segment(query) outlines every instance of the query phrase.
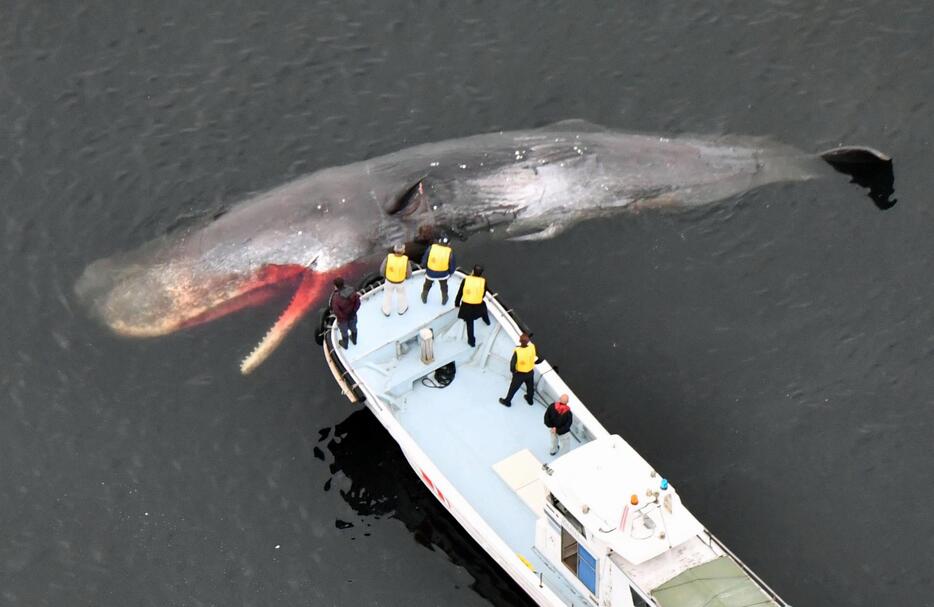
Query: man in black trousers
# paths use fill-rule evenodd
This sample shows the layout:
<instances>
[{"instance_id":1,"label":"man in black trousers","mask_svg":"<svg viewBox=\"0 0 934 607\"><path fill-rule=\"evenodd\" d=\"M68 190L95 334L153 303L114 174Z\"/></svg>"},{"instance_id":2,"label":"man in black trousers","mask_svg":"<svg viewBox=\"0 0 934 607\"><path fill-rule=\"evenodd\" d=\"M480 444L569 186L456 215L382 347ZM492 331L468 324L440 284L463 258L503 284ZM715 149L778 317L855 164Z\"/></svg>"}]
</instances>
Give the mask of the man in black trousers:
<instances>
[{"instance_id":1,"label":"man in black trousers","mask_svg":"<svg viewBox=\"0 0 934 607\"><path fill-rule=\"evenodd\" d=\"M510 369L512 373L512 379L506 397L498 400L503 406L510 407L512 398L521 385L525 383L526 391L525 399L529 406L533 405L534 378L534 365L542 361L537 354L535 347L531 342L528 334L524 333L519 338L520 344L514 351L510 363Z\"/></svg>"},{"instance_id":2,"label":"man in black trousers","mask_svg":"<svg viewBox=\"0 0 934 607\"><path fill-rule=\"evenodd\" d=\"M487 292L486 280L483 276L483 266L475 265L471 274L462 281L455 299L455 306L459 308L458 318L465 320L468 344L472 347L476 346L474 330L474 321L479 318L487 325L491 324L484 298Z\"/></svg>"}]
</instances>

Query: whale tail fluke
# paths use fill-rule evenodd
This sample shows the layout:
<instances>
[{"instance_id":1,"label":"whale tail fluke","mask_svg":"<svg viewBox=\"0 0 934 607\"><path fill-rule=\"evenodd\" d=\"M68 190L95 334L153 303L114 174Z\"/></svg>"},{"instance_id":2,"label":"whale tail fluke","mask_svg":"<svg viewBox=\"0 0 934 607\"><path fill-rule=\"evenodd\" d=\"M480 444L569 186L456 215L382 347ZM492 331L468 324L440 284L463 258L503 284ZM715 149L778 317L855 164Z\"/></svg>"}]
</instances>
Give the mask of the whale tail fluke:
<instances>
[{"instance_id":1,"label":"whale tail fluke","mask_svg":"<svg viewBox=\"0 0 934 607\"><path fill-rule=\"evenodd\" d=\"M852 182L869 189L869 196L880 210L887 210L896 204L897 199L893 198L894 190L894 175L892 158L875 149L861 146L842 146L822 152L819 156L837 171L850 176Z\"/></svg>"}]
</instances>

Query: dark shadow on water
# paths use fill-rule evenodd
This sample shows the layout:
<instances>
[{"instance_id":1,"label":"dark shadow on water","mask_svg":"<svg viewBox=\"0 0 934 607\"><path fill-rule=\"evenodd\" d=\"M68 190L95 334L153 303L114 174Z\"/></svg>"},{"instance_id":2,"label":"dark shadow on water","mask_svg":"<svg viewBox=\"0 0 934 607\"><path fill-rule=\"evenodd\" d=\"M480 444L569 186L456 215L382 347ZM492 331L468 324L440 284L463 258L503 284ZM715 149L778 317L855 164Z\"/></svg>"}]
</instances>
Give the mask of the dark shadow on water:
<instances>
[{"instance_id":1,"label":"dark shadow on water","mask_svg":"<svg viewBox=\"0 0 934 607\"><path fill-rule=\"evenodd\" d=\"M456 565L463 567L475 580L471 586L479 595L497 605L521 606L534 604L528 596L486 553L439 503L417 477L394 441L367 409L359 409L332 429L321 429L320 435L329 453L331 477L323 489L330 490L336 474L341 473L348 479L338 491L360 517L392 517L402 522L418 543L432 551L439 549ZM349 523L338 521L339 528L345 528Z\"/></svg>"}]
</instances>

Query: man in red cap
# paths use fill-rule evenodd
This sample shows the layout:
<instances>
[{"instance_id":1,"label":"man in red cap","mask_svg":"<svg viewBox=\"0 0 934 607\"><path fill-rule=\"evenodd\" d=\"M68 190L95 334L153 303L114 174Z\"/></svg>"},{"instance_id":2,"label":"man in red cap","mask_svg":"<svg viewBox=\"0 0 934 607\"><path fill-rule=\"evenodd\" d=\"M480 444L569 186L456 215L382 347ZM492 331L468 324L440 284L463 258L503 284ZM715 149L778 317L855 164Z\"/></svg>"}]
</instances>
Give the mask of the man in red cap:
<instances>
[{"instance_id":1,"label":"man in red cap","mask_svg":"<svg viewBox=\"0 0 934 607\"><path fill-rule=\"evenodd\" d=\"M546 411L544 417L544 424L550 429L551 445L550 455L555 456L561 448L568 452L569 440L569 434L573 420L573 416L568 405L569 398L567 394L562 394L557 401L549 406Z\"/></svg>"}]
</instances>

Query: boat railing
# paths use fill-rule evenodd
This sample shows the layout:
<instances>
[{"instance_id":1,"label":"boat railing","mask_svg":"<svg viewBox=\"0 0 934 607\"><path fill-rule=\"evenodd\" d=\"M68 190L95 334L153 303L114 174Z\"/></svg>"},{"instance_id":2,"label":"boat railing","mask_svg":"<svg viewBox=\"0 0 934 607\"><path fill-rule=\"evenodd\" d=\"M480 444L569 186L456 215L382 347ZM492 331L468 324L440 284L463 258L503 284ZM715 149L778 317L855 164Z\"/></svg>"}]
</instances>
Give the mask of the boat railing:
<instances>
[{"instance_id":1,"label":"boat railing","mask_svg":"<svg viewBox=\"0 0 934 607\"><path fill-rule=\"evenodd\" d=\"M514 309L504 302L502 298L498 292L489 295L496 300L503 309L512 319L521 331L531 335L531 332L526 324L519 318Z\"/></svg>"},{"instance_id":2,"label":"boat railing","mask_svg":"<svg viewBox=\"0 0 934 607\"><path fill-rule=\"evenodd\" d=\"M538 374L534 389L536 394L545 402L553 402L563 393L573 395L574 393L564 381L559 374L557 366L552 365L547 359L535 366ZM574 416L571 432L580 442L586 442L608 433L599 421L585 408L578 408ZM511 319L521 332L531 333L527 326L503 300L498 293L489 294L500 309Z\"/></svg>"},{"instance_id":3,"label":"boat railing","mask_svg":"<svg viewBox=\"0 0 934 607\"><path fill-rule=\"evenodd\" d=\"M773 590L754 572L722 542L706 529L704 531L713 543L736 563L750 579L752 579L765 593L781 607L790 607L790 605L786 602Z\"/></svg>"},{"instance_id":4,"label":"boat railing","mask_svg":"<svg viewBox=\"0 0 934 607\"><path fill-rule=\"evenodd\" d=\"M366 400L366 396L358 384L354 377L341 361L331 340L326 335L323 343L327 360L333 367L339 381L352 395L355 403L362 403ZM333 321L333 315L331 315L331 322L328 323L327 331L330 331Z\"/></svg>"},{"instance_id":5,"label":"boat railing","mask_svg":"<svg viewBox=\"0 0 934 607\"><path fill-rule=\"evenodd\" d=\"M362 403L366 401L366 396L353 376L343 363L332 340L328 339L328 334L332 332L336 316L326 307L322 312L322 316L317 337L320 338L326 356L335 373L336 378L351 394L355 403ZM366 294L379 288L385 282L385 278L379 275L374 275L363 280L357 292L361 297Z\"/></svg>"}]
</instances>

